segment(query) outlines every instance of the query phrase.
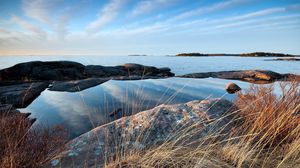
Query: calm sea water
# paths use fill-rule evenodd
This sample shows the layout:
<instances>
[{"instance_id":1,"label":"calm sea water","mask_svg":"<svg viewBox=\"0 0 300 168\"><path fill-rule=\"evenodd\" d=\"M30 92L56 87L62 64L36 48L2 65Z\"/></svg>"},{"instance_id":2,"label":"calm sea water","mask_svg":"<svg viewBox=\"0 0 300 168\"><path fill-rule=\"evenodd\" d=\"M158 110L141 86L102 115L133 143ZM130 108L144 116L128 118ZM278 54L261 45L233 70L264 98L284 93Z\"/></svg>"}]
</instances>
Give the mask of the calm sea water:
<instances>
[{"instance_id":1,"label":"calm sea water","mask_svg":"<svg viewBox=\"0 0 300 168\"><path fill-rule=\"evenodd\" d=\"M194 79L170 78L168 79L155 79L135 81L118 81L112 80L100 85L76 93L58 92L46 90L31 104L26 109L19 109L23 112L28 112L32 113L32 117L38 118L37 123L42 123L50 125L62 124L71 132L71 138L86 132L95 127L117 119L123 116L127 116L148 109L152 108L160 104L169 104L182 103L194 100L201 100L211 98L218 98L223 97L230 100L234 99L233 95L226 94L224 87L230 80L212 79ZM246 89L250 84L244 82L236 81L239 86ZM115 116L108 115L114 110L118 109L120 108L123 110Z\"/></svg>"},{"instance_id":2,"label":"calm sea water","mask_svg":"<svg viewBox=\"0 0 300 168\"><path fill-rule=\"evenodd\" d=\"M70 139L90 130L95 127L117 119L124 115L130 115L140 111L152 108L160 104L167 104L182 103L198 99L205 99L215 97L223 97L230 100L234 99L234 96L226 94L224 87L230 80L214 79L210 78L206 79L193 79L170 78L166 79L149 80L131 81L116 81L112 80L98 86L74 93L62 92L58 92L46 90L34 101L26 108L19 110L32 113L32 117L37 118L37 123L45 123L49 125L63 124L70 132ZM107 65L111 66L120 65L126 63L136 63L159 67L170 67L172 71L177 75L196 72L201 72L231 70L262 69L267 69L282 73L300 73L300 63L289 61L263 61L270 58L236 57L183 57L149 56L144 57L128 56L67 56L63 57L59 56L10 56L8 57L0 57L0 69L12 66L17 63L38 60L44 61L63 60L67 60L79 62L85 65ZM233 81L245 90L250 84L241 81ZM121 112L114 116L109 115L112 111L121 108Z\"/></svg>"},{"instance_id":3,"label":"calm sea water","mask_svg":"<svg viewBox=\"0 0 300 168\"><path fill-rule=\"evenodd\" d=\"M273 59L269 57L268 58L260 57L257 58L253 57L232 57L228 56L224 57L179 57L157 56L90 56L0 56L0 69L6 68L21 62L34 61L38 60L43 61L66 60L79 62L85 65L107 65L111 66L120 65L126 63L137 63L141 64L154 66L159 67L170 67L176 75L180 75L188 73L199 72L217 71L236 70L259 69L264 69L271 70L282 73L300 73L300 62L294 61L263 61L267 59Z\"/></svg>"}]
</instances>

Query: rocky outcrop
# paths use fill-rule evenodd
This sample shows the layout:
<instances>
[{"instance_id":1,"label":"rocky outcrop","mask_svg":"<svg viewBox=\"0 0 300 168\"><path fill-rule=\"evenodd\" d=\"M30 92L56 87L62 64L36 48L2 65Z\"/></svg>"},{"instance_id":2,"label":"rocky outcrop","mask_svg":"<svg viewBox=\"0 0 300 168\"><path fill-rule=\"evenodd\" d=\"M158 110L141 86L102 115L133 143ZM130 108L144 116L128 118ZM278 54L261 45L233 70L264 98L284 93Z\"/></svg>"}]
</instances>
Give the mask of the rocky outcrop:
<instances>
[{"instance_id":1,"label":"rocky outcrop","mask_svg":"<svg viewBox=\"0 0 300 168\"><path fill-rule=\"evenodd\" d=\"M13 81L11 80L20 81L43 80L65 80L78 79L83 78L84 67L82 64L74 62L68 61L54 61L46 62L36 61L32 61L34 62L29 62L17 64L9 68L4 69L0 71L0 80L1 82L6 81Z\"/></svg>"},{"instance_id":2,"label":"rocky outcrop","mask_svg":"<svg viewBox=\"0 0 300 168\"><path fill-rule=\"evenodd\" d=\"M76 92L84 90L97 85L101 84L110 80L134 80L153 79L158 79L162 77L154 76L140 76L134 75L136 76L127 76L113 77L95 78L89 78L80 80L62 81L55 81L50 85L49 90L54 91L55 91Z\"/></svg>"},{"instance_id":3,"label":"rocky outcrop","mask_svg":"<svg viewBox=\"0 0 300 168\"><path fill-rule=\"evenodd\" d=\"M288 57L286 58L277 58L265 60L266 61L300 61L300 59L295 57Z\"/></svg>"},{"instance_id":4,"label":"rocky outcrop","mask_svg":"<svg viewBox=\"0 0 300 168\"><path fill-rule=\"evenodd\" d=\"M238 85L232 82L230 82L225 86L225 90L230 94L233 94L240 91L241 89Z\"/></svg>"},{"instance_id":5,"label":"rocky outcrop","mask_svg":"<svg viewBox=\"0 0 300 168\"><path fill-rule=\"evenodd\" d=\"M155 77L167 77L174 76L174 75L169 68L158 68L151 66L146 66L138 64L128 63L123 65L114 67L109 66L105 67L106 66L93 65L89 65L85 67L85 72L87 76L94 77L121 77L119 76L127 77L131 76L150 77L148 76Z\"/></svg>"},{"instance_id":6,"label":"rocky outcrop","mask_svg":"<svg viewBox=\"0 0 300 168\"><path fill-rule=\"evenodd\" d=\"M254 52L252 53L244 53L239 55L241 56L256 57L291 57L295 55L287 54L279 53L263 52Z\"/></svg>"},{"instance_id":7,"label":"rocky outcrop","mask_svg":"<svg viewBox=\"0 0 300 168\"><path fill-rule=\"evenodd\" d=\"M146 66L138 64L134 64L130 63L118 66L112 66L90 65L85 66L79 63L68 61L53 61L47 62L35 61L33 62L21 63L6 69L0 70L0 86L13 85L28 82L37 82L44 81L52 83L50 90L57 91L66 91L73 92L82 90L87 88L92 87L107 81L111 79L120 80L133 80L155 78L161 78L174 76L174 75L169 68L158 68L151 66Z\"/></svg>"},{"instance_id":8,"label":"rocky outcrop","mask_svg":"<svg viewBox=\"0 0 300 168\"><path fill-rule=\"evenodd\" d=\"M39 96L41 92L45 90L48 86L48 82L37 82L35 83L27 83L12 85L4 86L0 86L0 104L10 104L17 108L21 108L25 107L31 103L35 98Z\"/></svg>"},{"instance_id":9,"label":"rocky outcrop","mask_svg":"<svg viewBox=\"0 0 300 168\"><path fill-rule=\"evenodd\" d=\"M247 57L295 57L296 55L285 54L281 53L277 53L263 52L252 52L254 53L249 53L233 54L217 53L210 54L204 53L182 53L175 55L178 56L193 56L197 57L208 56L230 56Z\"/></svg>"},{"instance_id":10,"label":"rocky outcrop","mask_svg":"<svg viewBox=\"0 0 300 168\"><path fill-rule=\"evenodd\" d=\"M72 81L55 81L50 85L49 90L54 91L58 91L75 92L81 91L83 90L91 87L96 86L109 80L110 79L104 78L90 78L86 79Z\"/></svg>"},{"instance_id":11,"label":"rocky outcrop","mask_svg":"<svg viewBox=\"0 0 300 168\"><path fill-rule=\"evenodd\" d=\"M180 76L178 77L191 78L207 78L211 77L213 78L230 79L239 80L258 84L269 83L276 81L291 80L297 79L298 80L300 79L300 75L288 74L280 74L272 71L264 70L241 70L239 71L230 71L210 72L196 73L188 74Z\"/></svg>"},{"instance_id":12,"label":"rocky outcrop","mask_svg":"<svg viewBox=\"0 0 300 168\"><path fill-rule=\"evenodd\" d=\"M0 70L0 103L12 104L16 107L25 107L29 104L44 90L48 87L48 83L51 83L49 90L56 91L63 91L74 92L83 90L103 83L111 79L120 80L134 80L154 78L160 78L169 77L174 75L169 68L159 68L137 64L126 64L118 66L109 66L91 65L85 66L77 62L65 61L50 61L48 62L35 61L31 62L21 63L5 69Z\"/></svg>"},{"instance_id":13,"label":"rocky outcrop","mask_svg":"<svg viewBox=\"0 0 300 168\"><path fill-rule=\"evenodd\" d=\"M129 73L126 70L120 67L115 67L107 66L107 67L99 65L89 65L85 67L85 71L86 76L91 77L104 77L121 76L125 76Z\"/></svg>"},{"instance_id":14,"label":"rocky outcrop","mask_svg":"<svg viewBox=\"0 0 300 168\"><path fill-rule=\"evenodd\" d=\"M5 83L14 82L35 81L62 81L77 80L89 78L120 77L125 76L146 76L165 77L174 76L174 74L170 72L170 69L160 69L155 67L136 64L126 64L114 67L110 66L91 65L85 66L79 63L68 61L53 61L47 62L35 61L33 62L21 63L6 69L0 70L0 84L4 85Z\"/></svg>"},{"instance_id":15,"label":"rocky outcrop","mask_svg":"<svg viewBox=\"0 0 300 168\"><path fill-rule=\"evenodd\" d=\"M154 145L158 145L167 140L177 139L181 131L187 130L192 127L195 127L196 131L193 136L185 138L186 143L187 142L194 139L198 139L204 136L210 135L218 132L219 138L225 138L229 133L233 125L232 121L235 116L232 110L236 110L234 105L229 101L221 99L211 99L213 100L193 101L184 104L170 105L161 105L150 110L144 111L129 117L125 117L107 124L98 127L76 138L67 144L66 149L54 158L48 163L48 167L72 167L76 168L83 167L104 167L105 161L112 160L119 155L123 156L124 152L129 152L127 153L149 148Z\"/></svg>"}]
</instances>

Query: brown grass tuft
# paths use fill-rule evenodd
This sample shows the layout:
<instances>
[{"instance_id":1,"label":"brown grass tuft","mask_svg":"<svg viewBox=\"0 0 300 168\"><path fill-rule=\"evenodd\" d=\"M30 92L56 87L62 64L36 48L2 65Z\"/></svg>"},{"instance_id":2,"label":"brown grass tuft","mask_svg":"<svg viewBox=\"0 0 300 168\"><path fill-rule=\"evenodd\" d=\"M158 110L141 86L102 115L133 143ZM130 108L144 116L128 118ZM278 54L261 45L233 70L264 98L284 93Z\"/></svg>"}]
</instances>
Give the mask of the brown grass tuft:
<instances>
[{"instance_id":1,"label":"brown grass tuft","mask_svg":"<svg viewBox=\"0 0 300 168\"><path fill-rule=\"evenodd\" d=\"M239 108L236 112L240 117L240 122L235 122L236 125L230 137L221 142L211 140L214 136L218 137L218 133L199 139L195 140L194 145L180 144L170 142L166 142L161 145L153 147L142 151L138 151L123 158L113 161L106 166L112 168L139 167L143 168L158 167L187 167L220 168L245 168L276 167L287 168L300 167L300 93L299 82L282 82L278 87L273 84L269 85L253 85L248 90L238 93L235 103ZM184 133L181 131L178 136L177 141L183 140L191 136L193 131Z\"/></svg>"},{"instance_id":2,"label":"brown grass tuft","mask_svg":"<svg viewBox=\"0 0 300 168\"><path fill-rule=\"evenodd\" d=\"M264 86L251 86L250 89L242 93L239 93L236 102L237 106L241 109L240 115L242 116L244 120L241 131L242 131L248 134L256 134L254 142L260 141L260 143L264 145L262 148L274 147L280 145L282 145L293 142L295 139L299 138L300 132L299 128L300 122L300 96L299 83L295 82L290 83L280 83L280 89L279 93L275 94L274 89L274 85Z\"/></svg>"},{"instance_id":3,"label":"brown grass tuft","mask_svg":"<svg viewBox=\"0 0 300 168\"><path fill-rule=\"evenodd\" d=\"M63 127L59 126L51 128L46 127L41 125L36 125L32 129L30 121L21 115L13 115L1 114L0 117L0 168L31 168L40 167L42 164L50 159L56 150L60 149L66 141L67 134Z\"/></svg>"}]
</instances>

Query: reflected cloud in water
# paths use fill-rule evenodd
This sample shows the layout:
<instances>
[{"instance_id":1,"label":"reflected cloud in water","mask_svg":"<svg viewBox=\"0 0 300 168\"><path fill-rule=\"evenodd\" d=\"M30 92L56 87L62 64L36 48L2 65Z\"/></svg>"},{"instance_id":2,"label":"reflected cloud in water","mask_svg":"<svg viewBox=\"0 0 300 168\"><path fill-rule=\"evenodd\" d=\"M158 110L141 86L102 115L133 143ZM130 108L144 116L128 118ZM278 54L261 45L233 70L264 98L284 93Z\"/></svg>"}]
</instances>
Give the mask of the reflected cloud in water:
<instances>
[{"instance_id":1,"label":"reflected cloud in water","mask_svg":"<svg viewBox=\"0 0 300 168\"><path fill-rule=\"evenodd\" d=\"M22 112L31 112L33 117L37 118L37 123L44 123L50 125L63 124L70 132L71 138L72 138L90 130L95 127L117 119L123 116L134 114L140 111L152 108L160 104L171 104L182 103L194 100L200 100L215 97L223 97L230 100L234 99L234 95L226 94L224 87L230 80L216 79L209 78L207 79L194 79L170 78L168 79L154 79L134 81L120 81L112 80L105 83L104 84L75 93L63 92L58 92L46 90L30 105L25 109L21 109ZM240 81L234 81L242 88L247 88L250 84ZM112 116L108 115L113 111L119 108L123 110L119 113Z\"/></svg>"}]
</instances>

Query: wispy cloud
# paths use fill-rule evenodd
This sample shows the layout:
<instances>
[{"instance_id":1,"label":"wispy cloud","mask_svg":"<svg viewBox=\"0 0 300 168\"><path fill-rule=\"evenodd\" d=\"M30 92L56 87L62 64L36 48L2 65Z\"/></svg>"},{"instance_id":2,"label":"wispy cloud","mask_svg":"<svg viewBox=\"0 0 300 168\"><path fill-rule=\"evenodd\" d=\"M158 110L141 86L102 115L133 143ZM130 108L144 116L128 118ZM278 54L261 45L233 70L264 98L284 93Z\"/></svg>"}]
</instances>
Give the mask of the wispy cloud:
<instances>
[{"instance_id":1,"label":"wispy cloud","mask_svg":"<svg viewBox=\"0 0 300 168\"><path fill-rule=\"evenodd\" d=\"M32 33L38 37L44 39L48 38L47 37L47 33L39 27L32 24L14 15L13 15L11 19L13 19L11 20L20 26L24 29Z\"/></svg>"},{"instance_id":2,"label":"wispy cloud","mask_svg":"<svg viewBox=\"0 0 300 168\"><path fill-rule=\"evenodd\" d=\"M9 34L10 32L5 29L1 28L0 29L0 34Z\"/></svg>"},{"instance_id":3,"label":"wispy cloud","mask_svg":"<svg viewBox=\"0 0 300 168\"><path fill-rule=\"evenodd\" d=\"M138 33L143 32L143 33L156 32L166 32L166 34L172 34L178 32L199 32L203 31L204 33L211 32L216 32L217 29L220 33L222 29L231 28L235 28L239 27L248 26L252 24L258 25L259 24L264 24L265 21L276 23L286 21L283 19L296 19L297 15L290 15L282 17L274 17L275 14L281 14L292 10L296 10L295 6L298 5L292 5L294 6L281 7L269 8L244 14L242 15L227 17L216 19L203 19L189 20L174 24L170 24L170 22L174 21L174 17L164 22L160 22L154 25L150 26L142 26L142 28L137 27L129 30L128 32L134 33ZM206 8L212 9L212 7L208 7ZM176 20L180 18L175 18ZM213 8L216 9L216 7ZM218 6L220 5L215 5Z\"/></svg>"},{"instance_id":4,"label":"wispy cloud","mask_svg":"<svg viewBox=\"0 0 300 168\"><path fill-rule=\"evenodd\" d=\"M207 14L213 12L219 11L227 8L231 8L248 2L251 0L228 0L226 1L219 2L208 6L201 7L185 12L182 13L168 20L170 22L176 21L188 18L194 16L203 14Z\"/></svg>"},{"instance_id":5,"label":"wispy cloud","mask_svg":"<svg viewBox=\"0 0 300 168\"><path fill-rule=\"evenodd\" d=\"M67 35L69 32L68 28L69 24L70 21L82 11L85 6L85 3L82 1L72 6L69 6L62 11L60 15L57 19L55 23L52 26L55 31L57 34L59 40L64 40Z\"/></svg>"},{"instance_id":6,"label":"wispy cloud","mask_svg":"<svg viewBox=\"0 0 300 168\"><path fill-rule=\"evenodd\" d=\"M178 0L143 0L139 2L133 10L132 13L133 16L136 16L151 12L151 11L170 6L178 2Z\"/></svg>"},{"instance_id":7,"label":"wispy cloud","mask_svg":"<svg viewBox=\"0 0 300 168\"><path fill-rule=\"evenodd\" d=\"M22 3L22 7L25 14L29 17L41 22L46 23L50 23L51 21L51 16L53 16L53 10L59 3L64 2L61 0L23 0Z\"/></svg>"},{"instance_id":8,"label":"wispy cloud","mask_svg":"<svg viewBox=\"0 0 300 168\"><path fill-rule=\"evenodd\" d=\"M252 18L265 16L277 13L285 12L286 8L282 7L277 7L279 8L271 8L258 11L250 13L249 13L242 15L234 17L232 17L229 19L226 20L228 21L234 21L241 20L252 19Z\"/></svg>"},{"instance_id":9,"label":"wispy cloud","mask_svg":"<svg viewBox=\"0 0 300 168\"><path fill-rule=\"evenodd\" d=\"M242 0L202 1L166 0L104 0L100 2L96 0L21 0L14 6L1 6L6 12L0 12L0 50L42 53L66 53L70 54L89 53L96 54L101 53L110 54L114 53L122 54L129 50L131 54L135 51L166 52L166 48L173 53L179 48L187 50L200 46L211 47L203 42L218 38L218 42L213 42L211 48L222 48L223 37L234 38L237 33L243 39L259 33L268 35L272 38L256 37L264 43L272 43L277 34L281 34L280 40L284 47L297 51L293 48L297 43L296 38L299 32L300 18L296 15L300 10L300 5L298 1L290 0L284 1L276 0L272 1ZM232 45L243 45L231 40Z\"/></svg>"},{"instance_id":10,"label":"wispy cloud","mask_svg":"<svg viewBox=\"0 0 300 168\"><path fill-rule=\"evenodd\" d=\"M187 34L202 35L214 34L231 33L235 33L243 31L249 32L259 30L260 28L264 28L269 27L269 31L277 27L278 26L292 25L297 26L295 25L300 25L300 17L299 13L294 15L278 16L259 18L261 17L242 20L238 20L234 19L236 17L232 17L214 20L207 21L203 21L201 24L206 26L204 27L202 26L198 23L194 25L188 25L193 27L195 28L185 29L184 28L173 30L174 31L169 31L168 35L177 34L184 34L189 35Z\"/></svg>"},{"instance_id":11,"label":"wispy cloud","mask_svg":"<svg viewBox=\"0 0 300 168\"><path fill-rule=\"evenodd\" d=\"M97 15L97 17L95 20L88 24L87 28L86 28L88 33L92 33L97 31L105 25L107 24L115 18L119 13L123 5L125 5L126 1L127 0L112 0L102 8Z\"/></svg>"},{"instance_id":12,"label":"wispy cloud","mask_svg":"<svg viewBox=\"0 0 300 168\"><path fill-rule=\"evenodd\" d=\"M85 1L79 1L73 4L68 4L68 6L64 6L64 0L23 0L22 3L22 8L25 15L44 24L45 24L56 33L59 40L64 40L66 35L68 34L68 27L69 23L73 17L75 15L79 13L85 6Z\"/></svg>"},{"instance_id":13,"label":"wispy cloud","mask_svg":"<svg viewBox=\"0 0 300 168\"><path fill-rule=\"evenodd\" d=\"M299 11L300 9L300 4L293 4L295 5L291 5L285 9L288 10L286 11L293 10Z\"/></svg>"},{"instance_id":14,"label":"wispy cloud","mask_svg":"<svg viewBox=\"0 0 300 168\"><path fill-rule=\"evenodd\" d=\"M299 21L296 20L298 19L300 19L300 15L290 15L286 16L279 16L270 18L256 19L245 20L238 22L234 22L218 25L214 27L218 29L221 28L228 28L237 27L253 25L257 26L258 25L262 25L268 23L268 24L273 23L277 23L284 24L286 20L287 21L291 21L289 20L295 21L295 19L297 22L295 23L300 23L300 21Z\"/></svg>"},{"instance_id":15,"label":"wispy cloud","mask_svg":"<svg viewBox=\"0 0 300 168\"><path fill-rule=\"evenodd\" d=\"M252 19L266 17L271 16L274 14L282 13L286 11L287 7L280 7L278 8L270 8L252 12L243 14L242 15L227 17L216 19L198 19L182 23L179 24L175 27L185 29L189 27L192 28L198 26L205 25L206 27L210 27L211 25L220 26L225 24L232 23L234 24L239 21L243 21L252 20Z\"/></svg>"},{"instance_id":16,"label":"wispy cloud","mask_svg":"<svg viewBox=\"0 0 300 168\"><path fill-rule=\"evenodd\" d=\"M144 24L142 25L137 25L133 28L128 29L127 33L124 34L150 33L152 33L156 31L160 32L169 30L170 29L175 29L184 25L185 25L186 28L188 25L192 25L199 22L199 18L197 21L189 19L195 16L204 15L214 12L218 12L225 9L230 8L244 4L250 1L250 0L229 0L225 1L216 3L206 6L196 8L188 11L184 11L176 15L171 17L164 20L158 21L146 26ZM151 1L146 0L139 3L138 6L141 5L141 7L137 7L133 12L138 14L140 12L136 12L134 11L146 12L151 9L155 7L160 7L158 6L163 5L159 3L164 3L170 5L176 2L176 1L171 2L166 0L157 0ZM204 20L200 19L202 23L202 21ZM182 22L177 22L180 21ZM120 28L123 29L125 28Z\"/></svg>"}]
</instances>

